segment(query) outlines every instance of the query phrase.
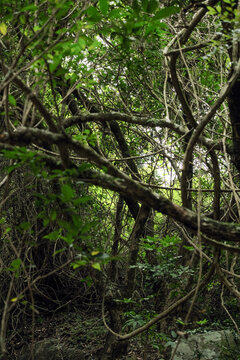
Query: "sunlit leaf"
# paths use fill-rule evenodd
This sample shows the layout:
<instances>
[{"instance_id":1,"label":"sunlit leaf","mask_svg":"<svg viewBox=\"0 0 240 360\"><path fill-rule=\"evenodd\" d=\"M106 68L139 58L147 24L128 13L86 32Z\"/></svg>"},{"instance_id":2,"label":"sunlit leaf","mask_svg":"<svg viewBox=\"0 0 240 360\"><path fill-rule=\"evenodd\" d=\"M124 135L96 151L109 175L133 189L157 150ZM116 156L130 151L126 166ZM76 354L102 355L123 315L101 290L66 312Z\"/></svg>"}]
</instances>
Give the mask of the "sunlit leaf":
<instances>
[{"instance_id":1,"label":"sunlit leaf","mask_svg":"<svg viewBox=\"0 0 240 360\"><path fill-rule=\"evenodd\" d=\"M62 58L61 56L54 56L53 60L49 61L49 68L50 72L51 72L55 71L57 67L58 67L61 62Z\"/></svg>"},{"instance_id":2,"label":"sunlit leaf","mask_svg":"<svg viewBox=\"0 0 240 360\"><path fill-rule=\"evenodd\" d=\"M116 8L112 10L111 11L108 16L109 16L109 18L113 19L117 19L121 18L124 14L124 11L122 9Z\"/></svg>"},{"instance_id":3,"label":"sunlit leaf","mask_svg":"<svg viewBox=\"0 0 240 360\"><path fill-rule=\"evenodd\" d=\"M18 299L18 297L14 297L16 298L13 298L9 301L13 302L16 302Z\"/></svg>"},{"instance_id":4,"label":"sunlit leaf","mask_svg":"<svg viewBox=\"0 0 240 360\"><path fill-rule=\"evenodd\" d=\"M99 251L92 251L91 254L93 256L97 256L95 255L99 254Z\"/></svg>"},{"instance_id":5,"label":"sunlit leaf","mask_svg":"<svg viewBox=\"0 0 240 360\"><path fill-rule=\"evenodd\" d=\"M8 34L7 33L7 25L4 23L0 23L0 32L4 35Z\"/></svg>"},{"instance_id":6,"label":"sunlit leaf","mask_svg":"<svg viewBox=\"0 0 240 360\"><path fill-rule=\"evenodd\" d=\"M101 271L101 265L98 263L93 263L92 266L93 268L98 270Z\"/></svg>"},{"instance_id":7,"label":"sunlit leaf","mask_svg":"<svg viewBox=\"0 0 240 360\"><path fill-rule=\"evenodd\" d=\"M109 1L107 0L99 0L99 6L100 10L104 16L105 15L106 15L109 9Z\"/></svg>"}]
</instances>

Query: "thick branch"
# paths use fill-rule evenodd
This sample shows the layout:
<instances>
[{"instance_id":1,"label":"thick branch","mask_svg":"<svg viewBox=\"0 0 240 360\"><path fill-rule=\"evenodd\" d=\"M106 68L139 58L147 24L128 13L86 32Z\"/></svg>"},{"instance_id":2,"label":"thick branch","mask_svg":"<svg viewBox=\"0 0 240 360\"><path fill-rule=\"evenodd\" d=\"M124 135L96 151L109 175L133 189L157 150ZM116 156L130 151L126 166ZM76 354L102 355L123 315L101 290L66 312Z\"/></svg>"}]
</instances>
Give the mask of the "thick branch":
<instances>
[{"instance_id":1,"label":"thick branch","mask_svg":"<svg viewBox=\"0 0 240 360\"><path fill-rule=\"evenodd\" d=\"M187 135L188 131L186 127L179 125L171 121L161 119L146 117L129 115L129 114L114 112L109 112L105 113L100 113L82 114L77 116L73 116L66 119L63 124L64 128L68 128L75 124L78 124L90 122L102 122L109 121L107 122L118 121L122 121L131 124L139 125L144 127L157 128L155 127L167 128L173 130L177 134L181 136ZM218 142L202 136L201 135L197 141L205 146L209 149L222 150L222 139ZM226 144L228 153L231 154L232 152L232 148Z\"/></svg>"},{"instance_id":2,"label":"thick branch","mask_svg":"<svg viewBox=\"0 0 240 360\"><path fill-rule=\"evenodd\" d=\"M61 144L72 149L78 154L86 158L91 162L95 164L101 169L107 169L108 174L101 172L93 172L83 180L101 187L110 189L119 193L124 196L128 197L145 204L155 210L171 217L187 226L192 230L197 231L197 214L192 211L173 203L168 199L153 192L149 189L147 189L138 182L132 179L127 175L113 166L111 162L101 156L88 146L73 140L67 136L53 133L43 130L26 128L22 127L12 134L1 135L1 141L13 144L19 144L23 146L24 142L29 143L35 141L40 138L50 143ZM216 221L205 216L201 216L201 229L202 233L216 239L239 242L240 236L240 225Z\"/></svg>"}]
</instances>

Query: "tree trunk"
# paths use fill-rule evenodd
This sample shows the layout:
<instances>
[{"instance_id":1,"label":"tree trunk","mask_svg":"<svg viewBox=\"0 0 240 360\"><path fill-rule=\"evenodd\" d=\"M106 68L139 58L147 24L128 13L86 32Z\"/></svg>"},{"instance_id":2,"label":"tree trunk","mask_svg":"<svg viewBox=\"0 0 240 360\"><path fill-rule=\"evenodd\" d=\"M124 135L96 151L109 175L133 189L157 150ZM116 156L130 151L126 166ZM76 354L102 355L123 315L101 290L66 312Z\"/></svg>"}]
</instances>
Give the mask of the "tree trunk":
<instances>
[{"instance_id":1,"label":"tree trunk","mask_svg":"<svg viewBox=\"0 0 240 360\"><path fill-rule=\"evenodd\" d=\"M113 360L127 354L129 344L129 340L121 341L117 339L117 337L110 332L108 332L105 343L104 348L99 351L98 358L100 360ZM105 304L110 316L110 323L109 325L112 330L117 333L120 333L122 329L122 305L117 303L112 299L106 299Z\"/></svg>"}]
</instances>

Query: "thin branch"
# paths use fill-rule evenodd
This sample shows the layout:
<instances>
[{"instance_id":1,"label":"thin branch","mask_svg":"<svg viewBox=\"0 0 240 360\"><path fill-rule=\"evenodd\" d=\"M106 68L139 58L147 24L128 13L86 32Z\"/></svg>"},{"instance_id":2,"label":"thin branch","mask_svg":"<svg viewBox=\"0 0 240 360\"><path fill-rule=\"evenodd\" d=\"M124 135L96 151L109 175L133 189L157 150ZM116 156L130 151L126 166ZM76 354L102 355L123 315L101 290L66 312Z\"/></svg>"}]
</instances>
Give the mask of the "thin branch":
<instances>
[{"instance_id":1,"label":"thin branch","mask_svg":"<svg viewBox=\"0 0 240 360\"><path fill-rule=\"evenodd\" d=\"M171 313L176 310L177 307L184 303L194 295L196 290L196 287L192 290L186 295L178 300L161 313L144 325L135 330L130 333L124 335L114 332L107 324L105 319L104 308L104 301L105 299L103 297L102 308L102 316L104 324L108 331L114 335L120 340L126 340L132 338L141 333L145 331L158 322L167 316ZM214 265L212 265L205 279L200 282L199 287L199 291L203 289L209 281L214 272Z\"/></svg>"},{"instance_id":2,"label":"thin branch","mask_svg":"<svg viewBox=\"0 0 240 360\"><path fill-rule=\"evenodd\" d=\"M195 45L186 47L184 48L178 48L171 50L167 51L169 52L164 52L164 55L167 56L168 56L181 53L181 52L184 53L195 50L204 48L205 47L210 46L212 45L211 41L218 39L220 37L217 35L215 35L212 39Z\"/></svg>"},{"instance_id":3,"label":"thin branch","mask_svg":"<svg viewBox=\"0 0 240 360\"><path fill-rule=\"evenodd\" d=\"M26 84L23 83L21 79L17 76L15 76L13 80L13 81L28 97L36 108L44 118L49 127L50 130L55 133L58 132L58 128L53 119L53 117L51 113L50 113L39 99ZM71 163L67 149L60 143L58 143L59 150L64 167L68 167ZM6 65L2 64L4 71L9 70L9 69Z\"/></svg>"},{"instance_id":4,"label":"thin branch","mask_svg":"<svg viewBox=\"0 0 240 360\"><path fill-rule=\"evenodd\" d=\"M239 76L240 72L240 58L234 72L222 90L218 98L212 106L208 112L203 118L202 120L194 130L190 139L187 146L184 157L182 175L181 183L182 193L185 194L185 186L187 179L188 168L190 165L190 160L192 156L195 144L198 142L199 137L206 126L215 114L230 92L233 86L237 80Z\"/></svg>"}]
</instances>

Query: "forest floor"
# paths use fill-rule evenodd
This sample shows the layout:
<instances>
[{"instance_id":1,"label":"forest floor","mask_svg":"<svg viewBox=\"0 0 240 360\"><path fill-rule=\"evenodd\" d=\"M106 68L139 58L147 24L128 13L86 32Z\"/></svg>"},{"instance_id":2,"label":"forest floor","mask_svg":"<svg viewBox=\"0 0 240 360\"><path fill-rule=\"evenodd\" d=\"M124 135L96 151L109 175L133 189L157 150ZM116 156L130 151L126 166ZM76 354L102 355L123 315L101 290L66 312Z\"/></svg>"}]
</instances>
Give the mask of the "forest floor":
<instances>
[{"instance_id":1,"label":"forest floor","mask_svg":"<svg viewBox=\"0 0 240 360\"><path fill-rule=\"evenodd\" d=\"M45 316L36 315L35 322L35 326L30 318L21 331L12 331L9 337L8 348L11 355L11 359L19 359L19 354L23 352L25 348L31 344L36 344L37 342L52 338L58 341L66 347L76 348L80 350L84 353L84 359L95 359L95 353L104 346L107 331L104 326L99 310L93 309L91 311L87 311L75 309L76 310L58 312ZM146 339L138 338L131 339L128 354L120 359L124 360L156 360L161 358L161 356L158 349L155 349Z\"/></svg>"}]
</instances>

